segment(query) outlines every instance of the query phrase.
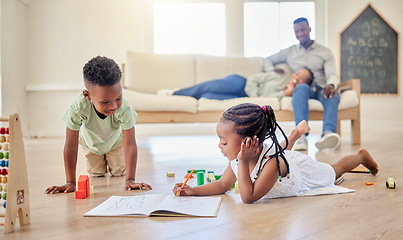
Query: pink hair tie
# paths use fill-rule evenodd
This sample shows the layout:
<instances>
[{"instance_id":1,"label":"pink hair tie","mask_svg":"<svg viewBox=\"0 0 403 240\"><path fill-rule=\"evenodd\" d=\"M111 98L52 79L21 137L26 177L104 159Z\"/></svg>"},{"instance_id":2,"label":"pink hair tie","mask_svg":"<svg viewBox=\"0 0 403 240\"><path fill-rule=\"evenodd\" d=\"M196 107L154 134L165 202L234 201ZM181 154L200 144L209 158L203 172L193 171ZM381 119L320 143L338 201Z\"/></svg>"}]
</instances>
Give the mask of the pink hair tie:
<instances>
[{"instance_id":1,"label":"pink hair tie","mask_svg":"<svg viewBox=\"0 0 403 240\"><path fill-rule=\"evenodd\" d=\"M266 106L263 105L261 106L265 114L266 113L267 115L267 110Z\"/></svg>"}]
</instances>

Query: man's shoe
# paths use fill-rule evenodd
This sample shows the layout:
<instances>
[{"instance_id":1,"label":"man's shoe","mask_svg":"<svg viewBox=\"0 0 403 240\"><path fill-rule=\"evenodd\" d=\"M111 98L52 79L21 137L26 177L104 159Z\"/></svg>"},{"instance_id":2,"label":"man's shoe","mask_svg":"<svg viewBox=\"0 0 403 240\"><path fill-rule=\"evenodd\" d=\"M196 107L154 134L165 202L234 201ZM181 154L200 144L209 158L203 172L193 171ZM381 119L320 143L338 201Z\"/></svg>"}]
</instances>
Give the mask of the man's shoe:
<instances>
[{"instance_id":1,"label":"man's shoe","mask_svg":"<svg viewBox=\"0 0 403 240\"><path fill-rule=\"evenodd\" d=\"M297 141L294 146L294 150L297 151L307 151L307 140L305 135L302 135Z\"/></svg>"},{"instance_id":2,"label":"man's shoe","mask_svg":"<svg viewBox=\"0 0 403 240\"><path fill-rule=\"evenodd\" d=\"M315 144L315 145L319 150L328 149L332 149L337 147L340 143L340 136L336 133L329 132L325 132L322 136Z\"/></svg>"}]
</instances>

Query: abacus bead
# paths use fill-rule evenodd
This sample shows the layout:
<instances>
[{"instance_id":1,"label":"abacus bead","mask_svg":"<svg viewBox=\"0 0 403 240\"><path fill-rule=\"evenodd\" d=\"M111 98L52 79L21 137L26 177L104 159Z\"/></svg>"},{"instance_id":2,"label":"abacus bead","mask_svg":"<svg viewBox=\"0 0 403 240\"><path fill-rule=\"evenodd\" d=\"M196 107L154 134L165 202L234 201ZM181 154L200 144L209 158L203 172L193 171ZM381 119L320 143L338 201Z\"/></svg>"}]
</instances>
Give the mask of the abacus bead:
<instances>
[{"instance_id":1,"label":"abacus bead","mask_svg":"<svg viewBox=\"0 0 403 240\"><path fill-rule=\"evenodd\" d=\"M5 131L5 132L8 136L9 132L9 128L7 127Z\"/></svg>"},{"instance_id":2,"label":"abacus bead","mask_svg":"<svg viewBox=\"0 0 403 240\"><path fill-rule=\"evenodd\" d=\"M6 165L6 161L5 160L1 160L0 163L0 167L5 167Z\"/></svg>"},{"instance_id":3,"label":"abacus bead","mask_svg":"<svg viewBox=\"0 0 403 240\"><path fill-rule=\"evenodd\" d=\"M6 142L6 137L4 136L0 136L0 142L2 143Z\"/></svg>"},{"instance_id":4,"label":"abacus bead","mask_svg":"<svg viewBox=\"0 0 403 240\"><path fill-rule=\"evenodd\" d=\"M7 198L7 193L4 193L2 197L5 201Z\"/></svg>"},{"instance_id":5,"label":"abacus bead","mask_svg":"<svg viewBox=\"0 0 403 240\"><path fill-rule=\"evenodd\" d=\"M0 134L5 134L6 133L6 129L3 127L1 128L0 129Z\"/></svg>"},{"instance_id":6,"label":"abacus bead","mask_svg":"<svg viewBox=\"0 0 403 240\"><path fill-rule=\"evenodd\" d=\"M6 208L6 202L4 202L3 205L4 208Z\"/></svg>"},{"instance_id":7,"label":"abacus bead","mask_svg":"<svg viewBox=\"0 0 403 240\"><path fill-rule=\"evenodd\" d=\"M0 159L3 159L4 157L4 153L2 152L0 152Z\"/></svg>"},{"instance_id":8,"label":"abacus bead","mask_svg":"<svg viewBox=\"0 0 403 240\"><path fill-rule=\"evenodd\" d=\"M3 149L6 151L10 150L9 149L9 145L10 144L6 143L3 145Z\"/></svg>"},{"instance_id":9,"label":"abacus bead","mask_svg":"<svg viewBox=\"0 0 403 240\"><path fill-rule=\"evenodd\" d=\"M6 152L5 155L5 159L9 159L9 152Z\"/></svg>"}]
</instances>

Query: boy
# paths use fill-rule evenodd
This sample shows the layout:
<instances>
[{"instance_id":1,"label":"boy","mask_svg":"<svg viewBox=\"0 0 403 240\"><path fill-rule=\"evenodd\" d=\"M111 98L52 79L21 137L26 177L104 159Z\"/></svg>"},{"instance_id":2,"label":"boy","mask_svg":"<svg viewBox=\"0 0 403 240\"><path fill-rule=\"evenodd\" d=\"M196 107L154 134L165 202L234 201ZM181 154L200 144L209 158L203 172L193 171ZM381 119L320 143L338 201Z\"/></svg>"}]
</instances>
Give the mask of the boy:
<instances>
[{"instance_id":1,"label":"boy","mask_svg":"<svg viewBox=\"0 0 403 240\"><path fill-rule=\"evenodd\" d=\"M284 92L285 96L292 96L292 94L296 86L301 83L305 83L311 86L313 81L314 76L312 71L310 69L306 68L302 68L297 72L293 74L290 81L284 88Z\"/></svg>"},{"instance_id":2,"label":"boy","mask_svg":"<svg viewBox=\"0 0 403 240\"><path fill-rule=\"evenodd\" d=\"M45 193L50 194L61 192L68 193L76 190L76 176L77 154L79 148L81 156L86 157L87 169L92 176L103 176L107 171L113 176L121 176L126 174L125 188L128 190L135 189L151 189L151 186L145 183L139 183L135 182L135 176L137 160L137 149L134 126L137 114L133 109L127 99L123 98L122 94L121 77L122 73L119 67L112 59L98 56L90 60L83 68L84 83L86 88L67 110L63 117L66 124L66 140L64 148L64 161L66 176L66 184L59 186L52 186L46 189Z\"/></svg>"}]
</instances>

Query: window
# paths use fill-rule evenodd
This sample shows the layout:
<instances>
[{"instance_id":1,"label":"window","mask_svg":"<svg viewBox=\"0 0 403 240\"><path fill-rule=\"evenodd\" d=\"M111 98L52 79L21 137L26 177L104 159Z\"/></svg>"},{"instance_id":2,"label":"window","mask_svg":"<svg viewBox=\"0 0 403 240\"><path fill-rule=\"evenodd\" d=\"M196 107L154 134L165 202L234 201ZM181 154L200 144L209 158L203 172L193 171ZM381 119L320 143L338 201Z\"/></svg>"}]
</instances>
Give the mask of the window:
<instances>
[{"instance_id":1,"label":"window","mask_svg":"<svg viewBox=\"0 0 403 240\"><path fill-rule=\"evenodd\" d=\"M258 56L265 57L273 54L298 42L294 34L292 24L294 20L300 17L306 17L310 24L312 30L310 35L312 39L315 39L315 4L312 2L248 2L244 4L244 56Z\"/></svg>"},{"instance_id":2,"label":"window","mask_svg":"<svg viewBox=\"0 0 403 240\"><path fill-rule=\"evenodd\" d=\"M180 54L187 53L206 54L220 56L231 55L243 55L248 57L255 56L266 57L298 42L294 35L292 23L297 17L306 17L312 29L310 38L325 42L324 25L325 13L321 1L315 0L236 0L150 0L146 1L147 11L152 13L146 15L145 43L145 50L166 54ZM321 29L320 34L316 37L315 28ZM316 18L322 19L316 26ZM314 15L317 11L318 16Z\"/></svg>"},{"instance_id":3,"label":"window","mask_svg":"<svg viewBox=\"0 0 403 240\"><path fill-rule=\"evenodd\" d=\"M225 5L222 3L158 3L154 5L154 53L197 53L221 56L226 56L226 35L225 12Z\"/></svg>"}]
</instances>

